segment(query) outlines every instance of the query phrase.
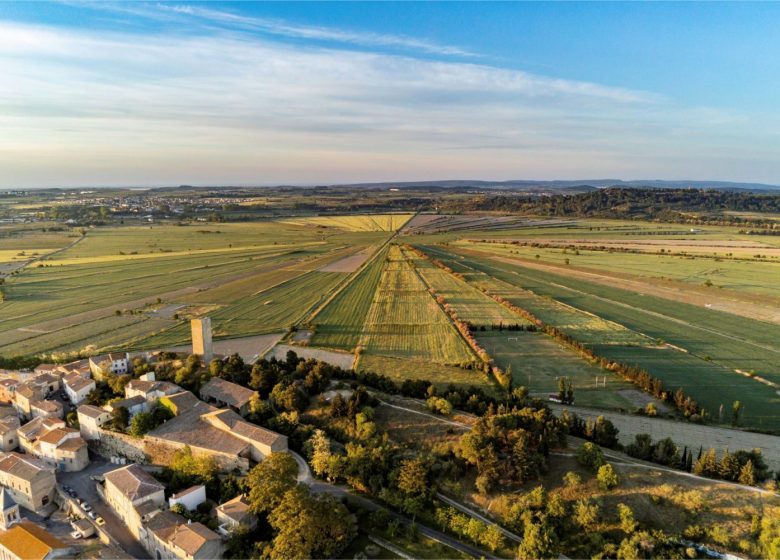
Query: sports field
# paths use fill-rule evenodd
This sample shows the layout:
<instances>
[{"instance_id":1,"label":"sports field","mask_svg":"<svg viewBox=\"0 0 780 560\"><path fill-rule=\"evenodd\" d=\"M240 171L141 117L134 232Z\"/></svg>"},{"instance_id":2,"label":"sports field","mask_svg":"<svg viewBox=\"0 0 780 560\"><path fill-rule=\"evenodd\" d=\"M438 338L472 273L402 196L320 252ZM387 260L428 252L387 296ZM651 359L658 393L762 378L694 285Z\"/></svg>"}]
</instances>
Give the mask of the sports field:
<instances>
[{"instance_id":1,"label":"sports field","mask_svg":"<svg viewBox=\"0 0 780 560\"><path fill-rule=\"evenodd\" d=\"M584 360L570 350L561 346L544 334L537 332L488 331L484 333L480 332L477 337L480 343L495 359L498 365L504 370L511 371L514 385L527 387L532 394L542 394L557 393L559 378L567 378L574 385L576 405L601 408L615 408L632 410L637 407L620 395L619 391L631 390L633 386L599 367Z\"/></svg>"}]
</instances>

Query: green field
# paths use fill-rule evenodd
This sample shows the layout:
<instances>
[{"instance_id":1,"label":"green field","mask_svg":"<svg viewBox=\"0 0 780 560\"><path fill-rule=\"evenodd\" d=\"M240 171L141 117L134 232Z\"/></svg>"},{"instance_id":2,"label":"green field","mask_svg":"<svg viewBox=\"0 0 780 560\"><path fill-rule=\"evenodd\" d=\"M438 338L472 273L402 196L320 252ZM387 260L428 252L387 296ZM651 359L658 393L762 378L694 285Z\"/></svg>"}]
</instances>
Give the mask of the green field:
<instances>
[{"instance_id":1,"label":"green field","mask_svg":"<svg viewBox=\"0 0 780 560\"><path fill-rule=\"evenodd\" d=\"M387 239L390 234L384 231L324 232L309 227L267 222L179 225L123 226L90 229L85 237L72 247L30 266L8 278L2 288L6 298L0 305L0 353L7 356L78 349L89 345L100 349L121 342L124 337L107 332L100 326L118 312L135 314L124 322L133 326L124 339L131 344L149 339L180 342L187 335L187 326L155 315L155 307L162 305L205 305L211 310L222 308L253 313L254 319L244 315L227 325L229 316L216 312L217 336L241 336L287 328L329 292L344 275L314 272L320 267ZM278 290L258 303L256 294L280 284ZM284 287L284 283L306 274L311 276ZM276 299L275 304L264 304L269 299Z\"/></svg>"},{"instance_id":2,"label":"green field","mask_svg":"<svg viewBox=\"0 0 780 560\"><path fill-rule=\"evenodd\" d=\"M632 410L637 407L619 395L616 391L633 389L632 385L617 378L612 374L596 365L588 363L573 352L561 346L544 334L537 332L488 331L477 335L477 339L503 370L511 370L514 386L526 386L532 394L542 394L557 393L559 377L569 378L574 388L576 405L599 408L614 408ZM601 385L606 375L606 386Z\"/></svg>"},{"instance_id":3,"label":"green field","mask_svg":"<svg viewBox=\"0 0 780 560\"><path fill-rule=\"evenodd\" d=\"M778 402L777 390L739 374L734 370L753 371L769 380L780 381L780 326L756 321L729 314L602 285L562 275L470 255L448 254L440 248L426 248L438 258L446 257L473 271L466 275L469 280L495 290L517 305L530 311L546 322L560 328L578 340L592 346L610 357L625 356L627 363L645 368L664 381L666 388L688 387L691 395L711 414L717 413L722 403L728 406L734 400L740 399L746 406L745 424L763 429L780 429L780 417L769 412ZM572 312L606 322L611 327L593 329L579 322L572 322ZM686 352L660 350L650 341L662 341L682 349ZM500 291L506 285L515 287L516 293Z\"/></svg>"},{"instance_id":4,"label":"green field","mask_svg":"<svg viewBox=\"0 0 780 560\"><path fill-rule=\"evenodd\" d=\"M642 279L669 280L699 286L709 282L716 287L757 295L780 297L780 285L773 280L780 275L780 262L726 258L725 253L733 253L734 247L710 247L717 250L719 257L713 259L713 252L705 249L701 251L709 256L694 255L676 256L657 253L658 249L643 254L583 249L551 248L490 243L466 243L462 246L485 251L497 255L537 260L541 263L563 265L568 261L569 265L600 272L628 274ZM771 251L776 252L778 248L764 245L743 249L748 252L742 256L749 258L750 254L761 254ZM626 242L633 241L626 238Z\"/></svg>"},{"instance_id":5,"label":"green field","mask_svg":"<svg viewBox=\"0 0 780 560\"><path fill-rule=\"evenodd\" d=\"M373 301L365 322L360 344L368 354L433 361L442 364L458 364L472 361L474 357L466 343L434 300L407 260L403 256L399 247L391 245Z\"/></svg>"},{"instance_id":6,"label":"green field","mask_svg":"<svg viewBox=\"0 0 780 560\"><path fill-rule=\"evenodd\" d=\"M425 361L361 354L357 366L358 371L369 371L385 375L399 383L407 379L426 379L441 389L445 389L450 384L463 388L474 386L478 387L489 394L493 394L496 389L495 384L480 371L474 370L468 370L453 366L448 366Z\"/></svg>"},{"instance_id":7,"label":"green field","mask_svg":"<svg viewBox=\"0 0 780 560\"><path fill-rule=\"evenodd\" d=\"M467 322L476 327L504 324L505 325L516 324L525 325L528 321L509 310L466 282L439 268L432 263L409 252L405 252L406 257L410 259L427 285L441 295L452 308L460 319Z\"/></svg>"},{"instance_id":8,"label":"green field","mask_svg":"<svg viewBox=\"0 0 780 560\"><path fill-rule=\"evenodd\" d=\"M311 345L350 350L354 350L359 343L364 324L373 302L375 293L381 277L387 253L386 248L368 262L364 268L357 272L355 278L328 303L310 322L316 325L316 332L310 340Z\"/></svg>"}]
</instances>

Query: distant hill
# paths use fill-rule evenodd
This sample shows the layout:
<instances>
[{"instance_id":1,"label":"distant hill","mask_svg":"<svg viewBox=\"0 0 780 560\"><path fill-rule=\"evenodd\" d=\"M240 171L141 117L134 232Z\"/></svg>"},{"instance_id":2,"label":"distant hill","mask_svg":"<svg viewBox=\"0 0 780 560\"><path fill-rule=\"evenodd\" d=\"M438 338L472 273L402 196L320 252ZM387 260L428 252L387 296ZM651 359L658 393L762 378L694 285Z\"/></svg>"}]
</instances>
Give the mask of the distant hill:
<instances>
[{"instance_id":1,"label":"distant hill","mask_svg":"<svg viewBox=\"0 0 780 560\"><path fill-rule=\"evenodd\" d=\"M466 200L450 201L445 209L451 211L498 211L542 216L593 217L627 219L656 219L675 222L692 223L707 221L747 222L748 220L723 214L730 211L780 214L780 196L778 191L758 193L739 190L652 188L622 187L605 188L581 193L557 193L543 196L527 193L520 195L501 193L483 193ZM759 223L761 218L750 218Z\"/></svg>"},{"instance_id":2,"label":"distant hill","mask_svg":"<svg viewBox=\"0 0 780 560\"><path fill-rule=\"evenodd\" d=\"M454 180L364 183L331 185L338 187L393 188L468 188L533 191L542 190L569 190L583 192L609 187L623 187L636 188L641 187L677 189L684 188L728 190L771 191L780 190L780 185L721 181L684 180L678 181L654 180L586 179L580 180L553 180L547 181L525 180L492 181L478 180Z\"/></svg>"}]
</instances>

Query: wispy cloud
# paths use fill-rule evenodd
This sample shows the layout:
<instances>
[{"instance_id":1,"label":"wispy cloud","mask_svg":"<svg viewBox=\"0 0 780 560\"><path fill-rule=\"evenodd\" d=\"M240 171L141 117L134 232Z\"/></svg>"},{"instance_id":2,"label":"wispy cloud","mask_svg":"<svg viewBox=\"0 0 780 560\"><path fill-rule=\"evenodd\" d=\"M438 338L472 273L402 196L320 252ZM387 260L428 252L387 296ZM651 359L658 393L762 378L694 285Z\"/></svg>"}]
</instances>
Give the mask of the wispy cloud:
<instances>
[{"instance_id":1,"label":"wispy cloud","mask_svg":"<svg viewBox=\"0 0 780 560\"><path fill-rule=\"evenodd\" d=\"M603 175L639 176L673 155L680 174L684 176L683 155L718 167L725 153L732 159L742 157L743 125L705 110L690 113L651 93L554 78L477 64L280 43L234 33L170 34L102 33L0 22L0 186L39 184L216 183L306 183L469 176L490 178ZM696 137L697 157L685 143ZM779 163L762 165L776 170Z\"/></svg>"},{"instance_id":2,"label":"wispy cloud","mask_svg":"<svg viewBox=\"0 0 780 560\"><path fill-rule=\"evenodd\" d=\"M393 47L407 49L440 55L465 56L476 56L472 52L456 46L442 45L422 39L397 35L355 31L325 27L295 24L279 20L245 16L195 5L172 5L158 4L159 9L203 19L208 21L281 36L311 40L343 43L373 47Z\"/></svg>"}]
</instances>

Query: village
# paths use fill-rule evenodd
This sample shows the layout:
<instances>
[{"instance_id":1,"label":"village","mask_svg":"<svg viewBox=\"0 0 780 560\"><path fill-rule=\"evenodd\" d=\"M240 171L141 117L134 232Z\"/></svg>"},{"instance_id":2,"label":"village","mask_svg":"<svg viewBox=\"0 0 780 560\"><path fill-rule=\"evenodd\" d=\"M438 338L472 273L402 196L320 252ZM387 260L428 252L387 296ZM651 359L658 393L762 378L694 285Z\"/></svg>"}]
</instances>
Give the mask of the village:
<instances>
[{"instance_id":1,"label":"village","mask_svg":"<svg viewBox=\"0 0 780 560\"><path fill-rule=\"evenodd\" d=\"M251 527L256 521L245 496L240 494L206 512L215 531L187 514L202 511L207 499L204 485L193 485L166 498L166 486L152 475L180 454L212 458L221 471L246 475L251 466L276 452L287 452L287 437L245 420L257 392L215 376L202 386L197 395L171 382L155 380L154 366L162 360L187 360L187 354L144 352L106 354L62 365L42 364L31 371L2 371L0 383L0 558L25 560L73 557L89 550L89 557L180 559L221 558L227 537L239 527ZM146 371L124 384L124 397L114 397L101 406L93 405L97 383L129 374L141 363ZM210 321L206 318L192 321L193 353L207 365L215 358L212 349ZM134 417L165 418L142 435L117 428L139 425Z\"/></svg>"}]
</instances>

